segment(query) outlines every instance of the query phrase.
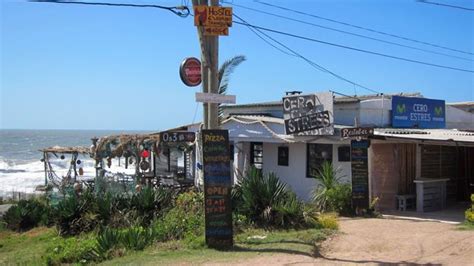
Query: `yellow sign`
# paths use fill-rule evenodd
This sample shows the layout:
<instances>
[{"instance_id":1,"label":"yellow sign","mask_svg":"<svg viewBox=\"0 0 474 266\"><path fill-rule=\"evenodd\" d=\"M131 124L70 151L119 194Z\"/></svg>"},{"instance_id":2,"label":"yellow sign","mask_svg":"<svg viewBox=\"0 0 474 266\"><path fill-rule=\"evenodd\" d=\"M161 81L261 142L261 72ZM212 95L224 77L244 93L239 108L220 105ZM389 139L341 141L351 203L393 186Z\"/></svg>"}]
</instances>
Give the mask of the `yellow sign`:
<instances>
[{"instance_id":1,"label":"yellow sign","mask_svg":"<svg viewBox=\"0 0 474 266\"><path fill-rule=\"evenodd\" d=\"M204 36L217 36L221 35L228 36L229 33L228 28L229 27L204 27Z\"/></svg>"},{"instance_id":2,"label":"yellow sign","mask_svg":"<svg viewBox=\"0 0 474 266\"><path fill-rule=\"evenodd\" d=\"M194 6L194 22L195 26L202 26L209 27L207 26L218 27L232 27L232 7L206 6Z\"/></svg>"}]
</instances>

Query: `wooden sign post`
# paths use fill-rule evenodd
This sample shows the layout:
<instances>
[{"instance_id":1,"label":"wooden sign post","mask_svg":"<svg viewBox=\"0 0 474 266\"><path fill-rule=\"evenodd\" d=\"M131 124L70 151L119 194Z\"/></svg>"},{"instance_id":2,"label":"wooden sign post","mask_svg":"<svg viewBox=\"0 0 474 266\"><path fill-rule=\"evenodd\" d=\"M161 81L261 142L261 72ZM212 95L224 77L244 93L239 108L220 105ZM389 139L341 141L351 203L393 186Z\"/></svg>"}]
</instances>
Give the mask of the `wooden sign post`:
<instances>
[{"instance_id":1,"label":"wooden sign post","mask_svg":"<svg viewBox=\"0 0 474 266\"><path fill-rule=\"evenodd\" d=\"M351 140L351 160L352 182L352 206L356 211L366 209L369 207L369 195L368 172L368 154L369 140L363 140L359 141L355 140Z\"/></svg>"},{"instance_id":2,"label":"wooden sign post","mask_svg":"<svg viewBox=\"0 0 474 266\"><path fill-rule=\"evenodd\" d=\"M231 183L230 168L229 145L228 130L203 130L202 133L204 172L205 208L205 236L208 247L219 249L227 249L233 247L232 205L231 204Z\"/></svg>"}]
</instances>

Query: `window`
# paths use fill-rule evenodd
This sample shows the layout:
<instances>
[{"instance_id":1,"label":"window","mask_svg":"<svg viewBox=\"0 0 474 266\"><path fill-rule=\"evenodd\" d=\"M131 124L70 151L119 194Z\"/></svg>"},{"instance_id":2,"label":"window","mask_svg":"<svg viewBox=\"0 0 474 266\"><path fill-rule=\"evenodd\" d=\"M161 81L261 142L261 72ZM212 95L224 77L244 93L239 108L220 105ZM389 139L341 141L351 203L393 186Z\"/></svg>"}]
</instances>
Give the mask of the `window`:
<instances>
[{"instance_id":1,"label":"window","mask_svg":"<svg viewBox=\"0 0 474 266\"><path fill-rule=\"evenodd\" d=\"M321 167L322 163L326 161L332 162L332 144L315 144L309 143L311 144L307 144L307 154L306 177L315 177Z\"/></svg>"},{"instance_id":2,"label":"window","mask_svg":"<svg viewBox=\"0 0 474 266\"><path fill-rule=\"evenodd\" d=\"M350 146L341 146L339 147L338 148L338 161L342 162L346 162L350 161Z\"/></svg>"},{"instance_id":3,"label":"window","mask_svg":"<svg viewBox=\"0 0 474 266\"><path fill-rule=\"evenodd\" d=\"M282 147L278 147L278 165L281 166L288 166L289 164L289 149L288 147L280 146Z\"/></svg>"},{"instance_id":4,"label":"window","mask_svg":"<svg viewBox=\"0 0 474 266\"><path fill-rule=\"evenodd\" d=\"M256 169L262 170L263 166L263 143L259 142L251 142L250 153L250 158L251 164L255 166Z\"/></svg>"}]
</instances>

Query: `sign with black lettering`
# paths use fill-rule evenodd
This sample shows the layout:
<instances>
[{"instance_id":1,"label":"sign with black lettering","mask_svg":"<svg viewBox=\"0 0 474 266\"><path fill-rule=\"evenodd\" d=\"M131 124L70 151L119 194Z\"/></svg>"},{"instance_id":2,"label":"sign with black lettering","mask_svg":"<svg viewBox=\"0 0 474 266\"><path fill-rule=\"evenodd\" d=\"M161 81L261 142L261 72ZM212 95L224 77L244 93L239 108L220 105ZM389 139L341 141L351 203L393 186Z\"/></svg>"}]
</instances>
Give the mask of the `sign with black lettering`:
<instances>
[{"instance_id":1,"label":"sign with black lettering","mask_svg":"<svg viewBox=\"0 0 474 266\"><path fill-rule=\"evenodd\" d=\"M232 208L231 203L231 183L230 168L229 145L228 130L202 130L203 155L204 173L205 207L205 230L206 242L209 247L220 249L226 249L233 246Z\"/></svg>"},{"instance_id":2,"label":"sign with black lettering","mask_svg":"<svg viewBox=\"0 0 474 266\"><path fill-rule=\"evenodd\" d=\"M354 209L367 209L369 206L369 196L368 173L368 154L369 140L363 140L359 141L355 140L351 140L351 161L352 183L352 205Z\"/></svg>"},{"instance_id":3,"label":"sign with black lettering","mask_svg":"<svg viewBox=\"0 0 474 266\"><path fill-rule=\"evenodd\" d=\"M321 93L306 95L296 95L288 96L283 98L283 113L285 124L285 128L286 134L301 135L334 135L333 118L333 97L331 92L327 92L325 93Z\"/></svg>"},{"instance_id":4,"label":"sign with black lettering","mask_svg":"<svg viewBox=\"0 0 474 266\"><path fill-rule=\"evenodd\" d=\"M189 142L194 142L195 140L195 134L194 132L174 131L167 131L169 132L165 132L161 133L160 139L161 141L166 143Z\"/></svg>"}]
</instances>

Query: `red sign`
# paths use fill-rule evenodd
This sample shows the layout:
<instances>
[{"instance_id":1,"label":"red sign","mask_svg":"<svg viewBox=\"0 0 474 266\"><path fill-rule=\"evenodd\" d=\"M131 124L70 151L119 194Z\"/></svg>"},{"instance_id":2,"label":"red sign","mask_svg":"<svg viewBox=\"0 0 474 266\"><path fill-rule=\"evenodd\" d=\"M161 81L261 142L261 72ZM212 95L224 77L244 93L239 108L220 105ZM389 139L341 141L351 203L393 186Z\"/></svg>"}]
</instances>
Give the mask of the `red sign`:
<instances>
[{"instance_id":1,"label":"red sign","mask_svg":"<svg viewBox=\"0 0 474 266\"><path fill-rule=\"evenodd\" d=\"M190 58L186 58L182 63L180 67L180 75L181 79L185 85L193 87L194 86L198 86L201 82L201 63L197 58L191 57Z\"/></svg>"}]
</instances>

